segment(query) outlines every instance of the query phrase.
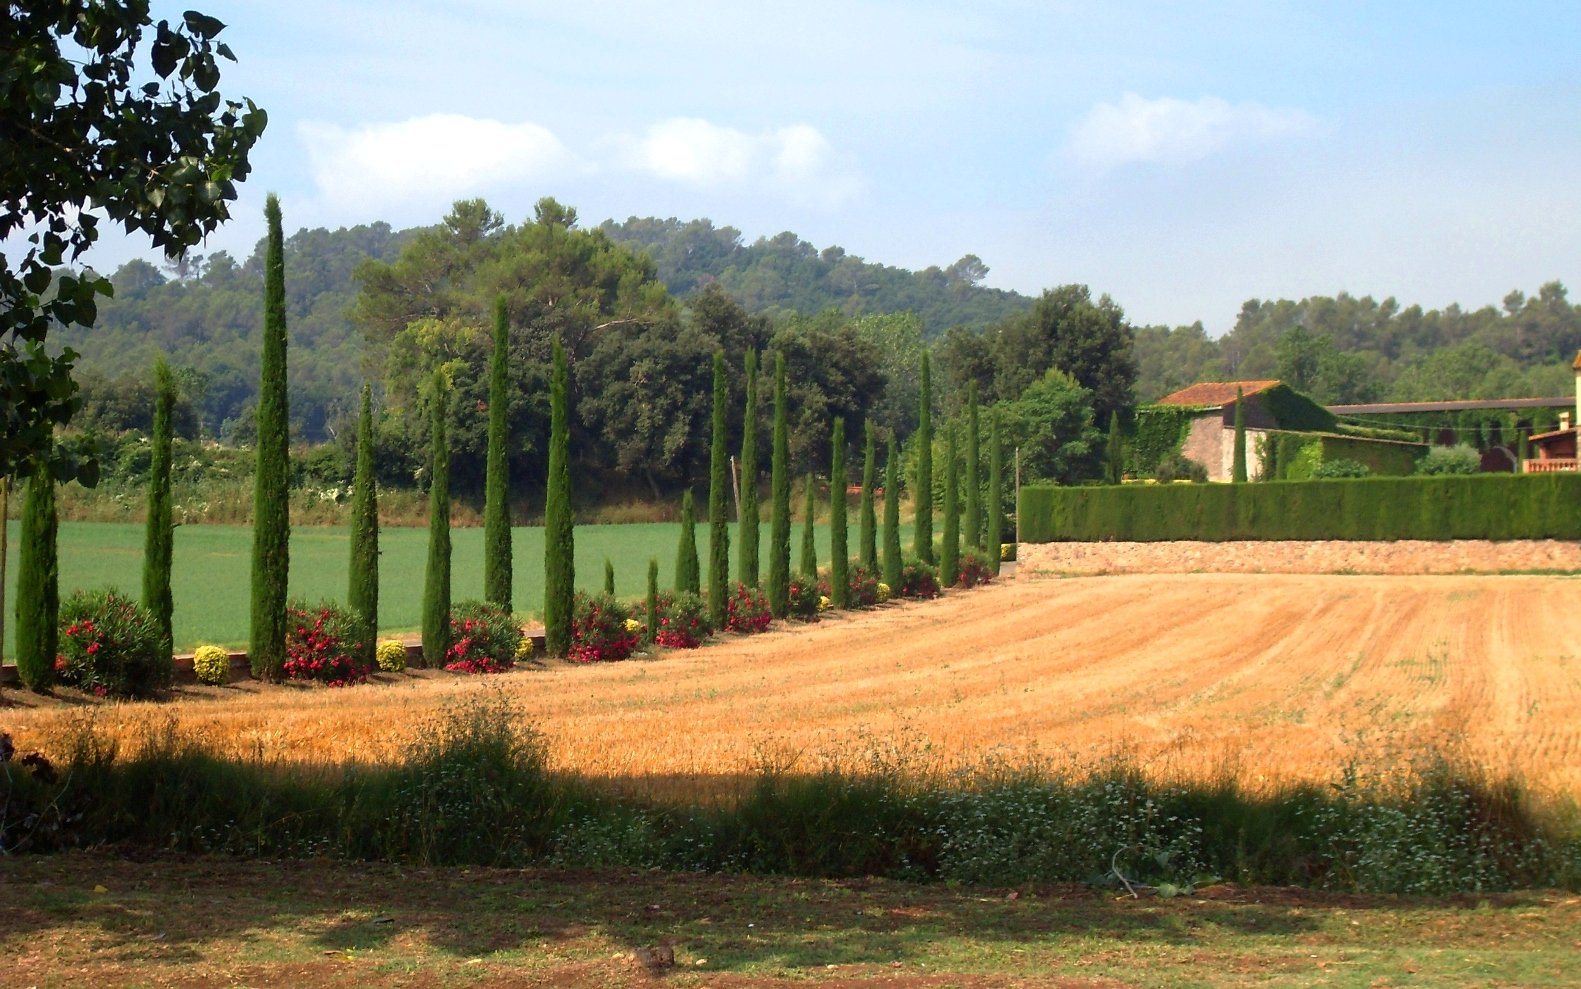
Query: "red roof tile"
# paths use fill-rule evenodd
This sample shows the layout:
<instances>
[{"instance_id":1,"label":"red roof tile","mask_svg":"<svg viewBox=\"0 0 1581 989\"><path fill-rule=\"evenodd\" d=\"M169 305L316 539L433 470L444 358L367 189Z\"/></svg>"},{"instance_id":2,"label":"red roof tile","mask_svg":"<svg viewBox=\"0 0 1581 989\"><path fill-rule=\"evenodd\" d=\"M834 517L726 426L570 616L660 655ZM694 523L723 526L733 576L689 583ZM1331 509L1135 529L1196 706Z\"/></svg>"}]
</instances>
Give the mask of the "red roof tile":
<instances>
[{"instance_id":1,"label":"red roof tile","mask_svg":"<svg viewBox=\"0 0 1581 989\"><path fill-rule=\"evenodd\" d=\"M1262 380L1198 383L1168 395L1152 404L1172 406L1207 407L1221 407L1235 403L1238 388L1247 396L1259 393L1280 384L1280 380Z\"/></svg>"}]
</instances>

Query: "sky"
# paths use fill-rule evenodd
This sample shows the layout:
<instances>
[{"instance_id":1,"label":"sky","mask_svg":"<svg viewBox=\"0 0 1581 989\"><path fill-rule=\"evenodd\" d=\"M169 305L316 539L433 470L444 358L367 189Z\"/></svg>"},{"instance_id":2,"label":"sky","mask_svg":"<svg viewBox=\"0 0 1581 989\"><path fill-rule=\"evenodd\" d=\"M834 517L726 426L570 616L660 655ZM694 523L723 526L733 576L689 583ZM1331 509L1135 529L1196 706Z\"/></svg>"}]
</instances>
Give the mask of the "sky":
<instances>
[{"instance_id":1,"label":"sky","mask_svg":"<svg viewBox=\"0 0 1581 989\"><path fill-rule=\"evenodd\" d=\"M985 284L1030 293L1076 281L1113 297L1136 325L1201 323L1215 336L1230 329L1244 300L1350 293L1425 305L1476 308L1554 280L1581 287L1581 8L1572 2L1090 2L1082 0L800 0L540 3L536 0L208 1L238 62L223 64L222 93L253 98L270 116L231 222L202 249L246 257L262 234L264 194L280 195L287 231L385 221L398 228L436 223L455 199L482 196L511 223L531 219L533 203L547 194L576 209L584 226L631 216L708 218L753 240L789 229L820 248L837 244L869 261L917 269L977 254L991 269ZM107 235L91 256L101 270L149 250ZM178 19L185 5L154 2L154 16Z\"/></svg>"}]
</instances>

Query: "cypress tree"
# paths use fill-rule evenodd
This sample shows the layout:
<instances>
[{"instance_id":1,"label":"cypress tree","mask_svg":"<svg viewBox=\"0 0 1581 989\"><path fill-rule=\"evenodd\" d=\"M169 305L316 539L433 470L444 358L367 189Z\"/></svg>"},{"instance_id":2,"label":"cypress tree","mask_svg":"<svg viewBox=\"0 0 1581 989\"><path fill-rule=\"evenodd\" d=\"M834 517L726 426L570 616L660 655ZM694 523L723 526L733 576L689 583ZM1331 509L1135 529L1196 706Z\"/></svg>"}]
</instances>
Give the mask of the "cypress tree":
<instances>
[{"instance_id":1,"label":"cypress tree","mask_svg":"<svg viewBox=\"0 0 1581 989\"><path fill-rule=\"evenodd\" d=\"M282 676L285 657L286 608L289 570L289 526L288 503L289 477L289 413L286 368L287 339L281 214L278 199L272 194L267 198L265 210L268 230L265 272L265 303L260 388L256 412L257 440L251 586L252 590L249 655L253 676L278 681Z\"/></svg>"},{"instance_id":2,"label":"cypress tree","mask_svg":"<svg viewBox=\"0 0 1581 989\"><path fill-rule=\"evenodd\" d=\"M943 541L939 564L940 582L942 586L949 587L957 583L959 572L959 553L960 549L958 503L959 469L957 442L957 423L951 419L946 429L946 452L943 533Z\"/></svg>"},{"instance_id":3,"label":"cypress tree","mask_svg":"<svg viewBox=\"0 0 1581 989\"><path fill-rule=\"evenodd\" d=\"M874 428L870 419L864 425L864 462L861 499L859 511L859 561L869 574L876 577L879 573L877 546L877 524L875 508L875 475L876 465Z\"/></svg>"},{"instance_id":4,"label":"cypress tree","mask_svg":"<svg viewBox=\"0 0 1581 989\"><path fill-rule=\"evenodd\" d=\"M921 367L918 428L914 441L917 445L917 474L914 495L915 516L914 534L914 553L923 563L935 563L932 534L932 476L931 379L929 355L924 350Z\"/></svg>"},{"instance_id":5,"label":"cypress tree","mask_svg":"<svg viewBox=\"0 0 1581 989\"><path fill-rule=\"evenodd\" d=\"M655 639L659 619L658 612L658 562L656 558L650 557L647 575L646 626L644 632L645 641L651 644Z\"/></svg>"},{"instance_id":6,"label":"cypress tree","mask_svg":"<svg viewBox=\"0 0 1581 989\"><path fill-rule=\"evenodd\" d=\"M1111 412L1108 428L1105 457L1105 482L1114 485L1121 484L1123 480L1123 446L1119 420L1117 412Z\"/></svg>"},{"instance_id":7,"label":"cypress tree","mask_svg":"<svg viewBox=\"0 0 1581 989\"><path fill-rule=\"evenodd\" d=\"M551 425L548 455L548 476L545 505L545 604L544 611L546 651L552 656L564 656L570 648L574 613L574 520L571 503L568 368L563 347L557 334L552 342L553 368L551 383Z\"/></svg>"},{"instance_id":8,"label":"cypress tree","mask_svg":"<svg viewBox=\"0 0 1581 989\"><path fill-rule=\"evenodd\" d=\"M163 652L167 655L173 652L171 575L173 556L173 528L171 491L172 423L175 395L174 380L167 362L162 355L155 362L155 394L144 554L142 601L154 617L160 632Z\"/></svg>"},{"instance_id":9,"label":"cypress tree","mask_svg":"<svg viewBox=\"0 0 1581 989\"><path fill-rule=\"evenodd\" d=\"M707 592L709 621L714 628L723 628L726 620L727 590L729 571L729 543L728 510L730 498L728 470L725 367L723 353L716 350L714 357L712 435L710 466L709 522L709 558L707 570Z\"/></svg>"},{"instance_id":10,"label":"cypress tree","mask_svg":"<svg viewBox=\"0 0 1581 989\"><path fill-rule=\"evenodd\" d=\"M1244 483L1248 480L1246 456L1246 437L1244 415L1244 398L1243 389L1238 386L1234 415L1234 435L1232 457L1232 483Z\"/></svg>"},{"instance_id":11,"label":"cypress tree","mask_svg":"<svg viewBox=\"0 0 1581 989\"><path fill-rule=\"evenodd\" d=\"M365 662L373 659L378 628L379 575L379 533L371 393L371 384L364 382L357 431L357 453L350 512L351 518L348 606L363 616L369 629Z\"/></svg>"},{"instance_id":12,"label":"cypress tree","mask_svg":"<svg viewBox=\"0 0 1581 989\"><path fill-rule=\"evenodd\" d=\"M980 551L983 547L983 521L981 501L981 461L980 428L976 380L971 380L968 385L968 434L964 477L965 493L965 545L971 549Z\"/></svg>"},{"instance_id":13,"label":"cypress tree","mask_svg":"<svg viewBox=\"0 0 1581 989\"><path fill-rule=\"evenodd\" d=\"M990 569L996 575L1000 572L1001 558L1000 548L1003 537L1005 519L1003 503L1004 492L1003 477L1004 470L1002 441L998 409L992 409L990 421L990 462L988 528L988 540L987 545Z\"/></svg>"},{"instance_id":14,"label":"cypress tree","mask_svg":"<svg viewBox=\"0 0 1581 989\"><path fill-rule=\"evenodd\" d=\"M447 390L443 372L436 369L432 382L431 439L429 527L430 532L422 614L422 652L425 666L441 667L450 645L451 561L449 472L449 449L447 431Z\"/></svg>"},{"instance_id":15,"label":"cypress tree","mask_svg":"<svg viewBox=\"0 0 1581 989\"><path fill-rule=\"evenodd\" d=\"M811 580L817 580L817 561L815 541L815 522L816 504L815 481L813 475L809 473L806 477L805 484L806 493L801 543L799 573Z\"/></svg>"},{"instance_id":16,"label":"cypress tree","mask_svg":"<svg viewBox=\"0 0 1581 989\"><path fill-rule=\"evenodd\" d=\"M513 564L507 457L508 435L508 338L506 297L502 294L496 301L494 316L493 350L490 365L489 416L487 440L484 520L484 599L509 611L512 606Z\"/></svg>"},{"instance_id":17,"label":"cypress tree","mask_svg":"<svg viewBox=\"0 0 1581 989\"><path fill-rule=\"evenodd\" d=\"M902 568L902 555L899 531L899 459L895 432L889 434L885 472L883 540L883 581L888 584L893 592L898 593Z\"/></svg>"},{"instance_id":18,"label":"cypress tree","mask_svg":"<svg viewBox=\"0 0 1581 989\"><path fill-rule=\"evenodd\" d=\"M604 593L609 596L613 597L615 593L615 576L613 564L607 557L604 563Z\"/></svg>"},{"instance_id":19,"label":"cypress tree","mask_svg":"<svg viewBox=\"0 0 1581 989\"><path fill-rule=\"evenodd\" d=\"M743 434L740 455L740 492L738 530L738 580L750 587L757 587L760 581L759 550L759 513L757 486L757 437L758 411L757 380L758 358L756 350L749 350L746 356L746 397L743 422Z\"/></svg>"},{"instance_id":20,"label":"cypress tree","mask_svg":"<svg viewBox=\"0 0 1581 989\"><path fill-rule=\"evenodd\" d=\"M15 616L16 620L15 641L18 676L24 686L36 691L47 690L55 680L54 662L58 653L59 609L56 497L54 481L45 465L36 465L29 482L21 520L19 562L16 591Z\"/></svg>"},{"instance_id":21,"label":"cypress tree","mask_svg":"<svg viewBox=\"0 0 1581 989\"><path fill-rule=\"evenodd\" d=\"M775 368L773 444L771 466L771 534L768 571L768 593L772 614L778 619L787 615L790 571L790 482L788 472L787 408L784 354L777 352Z\"/></svg>"},{"instance_id":22,"label":"cypress tree","mask_svg":"<svg viewBox=\"0 0 1581 989\"><path fill-rule=\"evenodd\" d=\"M849 561L846 494L847 482L844 419L836 416L833 425L831 479L830 485L831 575L830 580L831 602L834 607L845 609L849 607Z\"/></svg>"},{"instance_id":23,"label":"cypress tree","mask_svg":"<svg viewBox=\"0 0 1581 989\"><path fill-rule=\"evenodd\" d=\"M681 514L681 526L675 566L675 590L681 592L700 593L699 561L696 542L693 493L689 487L683 494Z\"/></svg>"}]
</instances>

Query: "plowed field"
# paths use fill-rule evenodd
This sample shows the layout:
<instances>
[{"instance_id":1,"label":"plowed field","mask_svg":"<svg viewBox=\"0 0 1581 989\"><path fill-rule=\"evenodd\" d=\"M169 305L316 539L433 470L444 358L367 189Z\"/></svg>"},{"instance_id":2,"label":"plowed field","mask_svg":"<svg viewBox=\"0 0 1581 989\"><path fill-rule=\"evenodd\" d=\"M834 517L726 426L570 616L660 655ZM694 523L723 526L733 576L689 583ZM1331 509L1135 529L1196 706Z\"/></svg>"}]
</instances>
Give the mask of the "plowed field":
<instances>
[{"instance_id":1,"label":"plowed field","mask_svg":"<svg viewBox=\"0 0 1581 989\"><path fill-rule=\"evenodd\" d=\"M1581 624L1576 618L1581 579L1549 576L1351 576L1186 574L1062 579L1029 577L924 603L897 605L749 638L730 636L704 649L597 667L550 666L485 679L436 674L385 678L383 685L340 690L285 687L182 688L173 704L101 706L92 716L130 744L167 718L217 748L318 761L393 757L423 722L467 696L503 693L545 734L556 766L677 797L725 787L766 764L807 769L826 761L902 760L934 768L995 758L1086 765L1119 753L1161 777L1232 773L1249 784L1288 779L1332 780L1346 762L1379 768L1434 751L1522 777L1539 789L1581 795ZM8 695L18 705L0 711L0 724L23 749L44 745L82 710Z\"/></svg>"}]
</instances>

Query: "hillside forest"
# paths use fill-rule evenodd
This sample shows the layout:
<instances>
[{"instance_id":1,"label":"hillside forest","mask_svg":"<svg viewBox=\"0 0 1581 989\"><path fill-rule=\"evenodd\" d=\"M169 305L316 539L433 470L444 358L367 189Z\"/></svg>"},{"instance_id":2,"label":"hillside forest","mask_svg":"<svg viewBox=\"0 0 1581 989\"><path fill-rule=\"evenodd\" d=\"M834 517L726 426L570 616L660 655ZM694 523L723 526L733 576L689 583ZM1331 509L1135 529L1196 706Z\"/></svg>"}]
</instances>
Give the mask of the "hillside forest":
<instances>
[{"instance_id":1,"label":"hillside forest","mask_svg":"<svg viewBox=\"0 0 1581 989\"><path fill-rule=\"evenodd\" d=\"M833 246L819 249L788 232L746 243L738 230L708 220L637 218L584 227L573 208L545 197L528 217L512 223L482 200L460 200L435 226L398 231L385 224L299 230L285 241L291 417L295 441L320 446L322 471L349 475L351 426L362 381L371 378L381 394L379 473L385 485L420 485L427 444L427 383L441 367L452 385L453 484L463 496L481 493L487 411L488 328L495 298L506 298L513 379L511 473L520 486L543 480L550 339L559 335L573 363L574 449L588 483L601 490L661 498L706 479L711 355L723 351L733 391L732 445L740 444L746 352L785 356L788 371L792 463L796 472L828 473L828 423L841 415L856 450L867 422L905 442L915 427L923 353L931 355L935 412L947 419L961 410L969 381L1002 418L1008 443L1023 447L1025 476L1069 483L1099 476L1105 424L1128 421L1136 407L1199 380L1278 378L1323 403L1560 396L1574 388L1570 362L1581 345L1581 314L1558 281L1477 309L1434 309L1351 295L1244 303L1230 332L1212 339L1201 325L1133 326L1118 301L1080 285L1058 285L1035 298L983 286L989 268L974 255L916 273L868 261ZM264 244L248 258L194 254L162 268L134 259L111 274L115 297L102 303L96 327L58 330L51 341L75 349L84 405L75 425L105 439L148 430L154 356L167 354L180 386L177 433L189 440L248 445L258 382ZM107 479L136 473L135 455L119 466L113 450L103 465ZM767 445L768 403L763 403L759 449Z\"/></svg>"}]
</instances>

